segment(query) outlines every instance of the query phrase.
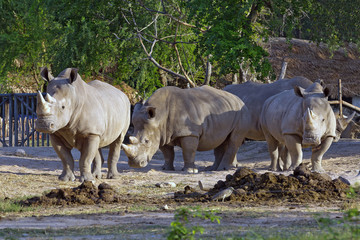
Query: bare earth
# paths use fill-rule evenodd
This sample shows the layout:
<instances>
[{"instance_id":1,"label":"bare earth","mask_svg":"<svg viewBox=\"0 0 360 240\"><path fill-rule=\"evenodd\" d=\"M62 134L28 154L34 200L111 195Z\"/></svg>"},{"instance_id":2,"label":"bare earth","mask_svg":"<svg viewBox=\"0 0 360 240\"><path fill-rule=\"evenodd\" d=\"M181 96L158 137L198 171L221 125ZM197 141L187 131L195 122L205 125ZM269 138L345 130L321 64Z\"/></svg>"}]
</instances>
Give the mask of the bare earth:
<instances>
[{"instance_id":1,"label":"bare earth","mask_svg":"<svg viewBox=\"0 0 360 240\"><path fill-rule=\"evenodd\" d=\"M198 174L186 174L181 171L183 164L181 149L176 148L175 172L160 170L163 163L163 157L160 152L156 153L149 165L143 169L131 169L127 164L127 159L123 152L118 164L118 168L121 175L119 179L101 179L96 181L95 185L105 182L109 184L122 196L128 196L129 201L122 204L101 204L70 207L55 206L47 208L38 208L34 211L15 213L6 213L0 212L0 230L8 228L25 229L64 229L70 227L95 226L136 226L143 227L155 225L169 226L174 219L174 210L185 204L165 200L174 195L174 191L182 191L187 185L200 191L197 181L201 180L206 188L211 188L220 180L225 180L226 175L235 173L235 169L227 171L211 172L200 171L213 163L214 157L212 152L198 152L196 156L196 163L200 170ZM21 197L39 196L54 189L61 188L72 188L79 185L78 179L74 182L61 182L57 179L61 172L62 166L59 158L51 147L40 147L36 148L0 148L0 200L9 198L14 199ZM299 204L256 205L245 203L211 202L196 204L202 207L221 210L221 224L227 228L235 227L258 226L267 228L306 225L315 225L314 214L318 213L334 218L341 216L340 210L346 207L346 202L331 203ZM323 161L323 166L329 176L334 179L340 176L350 178L356 175L360 168L360 140L351 140L343 139L337 143L333 143L330 149L325 155ZM266 142L248 141L239 150L237 156L240 164L253 170L258 173L265 173L270 163ZM157 188L154 184L162 182L173 182L178 185L174 188ZM311 151L304 148L304 162L310 166ZM76 149L72 151L76 162L76 176L79 176L78 165L79 153ZM17 149L24 149L26 156L18 156ZM107 167L106 161L102 169L105 176ZM109 151L104 149L105 160ZM288 175L292 172L283 172L282 174ZM169 209L164 210L165 204Z\"/></svg>"}]
</instances>

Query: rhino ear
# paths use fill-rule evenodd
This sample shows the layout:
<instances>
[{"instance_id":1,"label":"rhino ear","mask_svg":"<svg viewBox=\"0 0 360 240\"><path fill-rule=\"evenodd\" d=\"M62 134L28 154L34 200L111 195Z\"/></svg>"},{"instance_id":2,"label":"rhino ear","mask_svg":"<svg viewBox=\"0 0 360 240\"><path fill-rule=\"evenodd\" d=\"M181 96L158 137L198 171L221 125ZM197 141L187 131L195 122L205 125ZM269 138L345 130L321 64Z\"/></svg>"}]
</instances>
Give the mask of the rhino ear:
<instances>
[{"instance_id":1,"label":"rhino ear","mask_svg":"<svg viewBox=\"0 0 360 240\"><path fill-rule=\"evenodd\" d=\"M78 69L76 68L72 68L70 74L70 76L69 81L71 85L74 81L76 81L76 80L78 76Z\"/></svg>"},{"instance_id":2,"label":"rhino ear","mask_svg":"<svg viewBox=\"0 0 360 240\"><path fill-rule=\"evenodd\" d=\"M46 67L42 67L41 70L40 74L43 79L48 82L52 80L54 78L48 70L48 68Z\"/></svg>"},{"instance_id":3,"label":"rhino ear","mask_svg":"<svg viewBox=\"0 0 360 240\"><path fill-rule=\"evenodd\" d=\"M151 119L155 117L156 113L156 108L154 107L150 107L149 105L146 109L148 117L148 119Z\"/></svg>"},{"instance_id":4,"label":"rhino ear","mask_svg":"<svg viewBox=\"0 0 360 240\"><path fill-rule=\"evenodd\" d=\"M330 89L327 87L325 87L323 91L326 98L327 97L330 95Z\"/></svg>"},{"instance_id":5,"label":"rhino ear","mask_svg":"<svg viewBox=\"0 0 360 240\"><path fill-rule=\"evenodd\" d=\"M294 90L295 94L296 95L303 98L304 96L304 89L298 86L294 86Z\"/></svg>"}]
</instances>

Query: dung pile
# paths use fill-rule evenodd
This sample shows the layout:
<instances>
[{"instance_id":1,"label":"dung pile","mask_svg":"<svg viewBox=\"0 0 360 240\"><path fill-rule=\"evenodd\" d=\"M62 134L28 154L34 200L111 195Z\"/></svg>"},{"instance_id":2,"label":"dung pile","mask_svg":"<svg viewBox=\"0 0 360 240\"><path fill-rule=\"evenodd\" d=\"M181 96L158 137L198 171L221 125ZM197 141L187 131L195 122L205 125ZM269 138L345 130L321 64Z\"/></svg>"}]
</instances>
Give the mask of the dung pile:
<instances>
[{"instance_id":1,"label":"dung pile","mask_svg":"<svg viewBox=\"0 0 360 240\"><path fill-rule=\"evenodd\" d=\"M49 206L60 205L64 206L85 205L90 205L102 203L114 203L119 202L119 198L117 194L114 190L109 184L105 183L101 183L97 188L90 182L83 182L80 186L73 188L55 189L50 192L39 197L35 197L19 202L23 205L28 206Z\"/></svg>"},{"instance_id":2,"label":"dung pile","mask_svg":"<svg viewBox=\"0 0 360 240\"><path fill-rule=\"evenodd\" d=\"M258 174L247 168L240 168L232 175L227 175L225 181L220 180L205 194L199 193L187 186L183 192L175 192L175 201L190 201L194 202L199 201L204 202L213 200L216 195L220 192L231 187L234 189L231 195L223 200L227 201L253 203L263 203L272 204L288 202L289 203L296 202L300 203L319 202L332 202L346 199L349 186L338 178L333 180L327 174L313 173L302 163L298 168L295 169L293 174L289 176L275 174L270 172L263 174Z\"/></svg>"}]
</instances>

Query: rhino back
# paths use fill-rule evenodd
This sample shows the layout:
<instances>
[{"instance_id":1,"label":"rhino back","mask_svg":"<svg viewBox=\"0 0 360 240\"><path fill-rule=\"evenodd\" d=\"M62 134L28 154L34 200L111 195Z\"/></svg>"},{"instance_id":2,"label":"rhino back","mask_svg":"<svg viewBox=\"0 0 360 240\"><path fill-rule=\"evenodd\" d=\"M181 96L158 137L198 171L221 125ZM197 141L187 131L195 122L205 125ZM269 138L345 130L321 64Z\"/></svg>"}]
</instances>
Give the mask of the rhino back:
<instances>
[{"instance_id":1,"label":"rhino back","mask_svg":"<svg viewBox=\"0 0 360 240\"><path fill-rule=\"evenodd\" d=\"M73 120L77 122L76 130L78 134L84 135L89 134L93 134L100 135L101 138L100 147L107 146L122 134L125 134L130 123L130 103L126 95L122 92L109 84L96 80L84 85L81 91L84 95L78 95L79 101L84 101L81 108L76 115L76 119Z\"/></svg>"},{"instance_id":2,"label":"rhino back","mask_svg":"<svg viewBox=\"0 0 360 240\"><path fill-rule=\"evenodd\" d=\"M241 100L230 93L207 86L190 89L181 89L174 87L166 87L158 90L149 100L147 104L160 108L163 119L162 136L164 143L168 143L179 137L186 136L194 136L200 138L199 151L206 145L207 148L212 149L217 146L223 141L237 124L244 124L244 128L247 128L248 111Z\"/></svg>"},{"instance_id":3,"label":"rhino back","mask_svg":"<svg viewBox=\"0 0 360 240\"><path fill-rule=\"evenodd\" d=\"M294 94L292 90L287 90L273 96L266 100L263 106L262 111L260 117L260 121L261 129L268 132L275 138L280 142L283 142L283 134L295 134L302 135L302 122L301 120L303 115L302 104L302 99Z\"/></svg>"}]
</instances>

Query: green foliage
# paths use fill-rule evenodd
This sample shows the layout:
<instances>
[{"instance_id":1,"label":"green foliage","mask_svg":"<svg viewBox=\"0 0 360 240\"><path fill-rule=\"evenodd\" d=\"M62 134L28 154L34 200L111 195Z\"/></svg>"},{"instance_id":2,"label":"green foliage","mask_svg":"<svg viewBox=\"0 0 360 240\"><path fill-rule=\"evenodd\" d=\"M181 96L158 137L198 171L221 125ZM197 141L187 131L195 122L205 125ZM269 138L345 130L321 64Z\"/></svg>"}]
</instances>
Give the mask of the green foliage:
<instances>
[{"instance_id":1,"label":"green foliage","mask_svg":"<svg viewBox=\"0 0 360 240\"><path fill-rule=\"evenodd\" d=\"M18 202L10 200L0 200L0 213L3 212L3 213L10 212L17 212L30 211L34 209L30 207L25 207L18 203Z\"/></svg>"},{"instance_id":2,"label":"green foliage","mask_svg":"<svg viewBox=\"0 0 360 240\"><path fill-rule=\"evenodd\" d=\"M216 222L220 225L220 217L216 216L213 211L205 211L199 208L200 207L194 208L187 208L183 207L176 210L174 216L175 220L171 224L171 229L168 234L167 239L171 240L186 239L195 239L195 234L198 233L203 234L205 228L199 225L193 226L189 226L191 218L198 218L204 220L208 219L212 222Z\"/></svg>"}]
</instances>

